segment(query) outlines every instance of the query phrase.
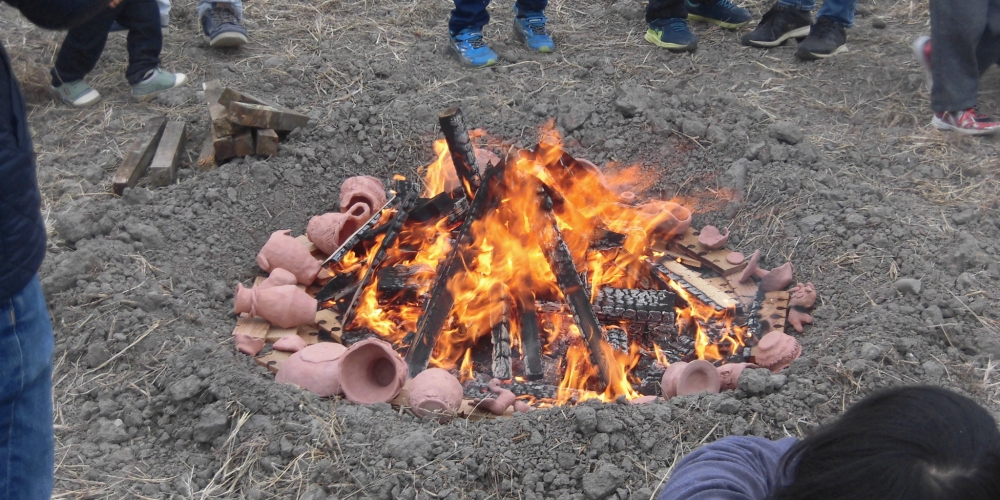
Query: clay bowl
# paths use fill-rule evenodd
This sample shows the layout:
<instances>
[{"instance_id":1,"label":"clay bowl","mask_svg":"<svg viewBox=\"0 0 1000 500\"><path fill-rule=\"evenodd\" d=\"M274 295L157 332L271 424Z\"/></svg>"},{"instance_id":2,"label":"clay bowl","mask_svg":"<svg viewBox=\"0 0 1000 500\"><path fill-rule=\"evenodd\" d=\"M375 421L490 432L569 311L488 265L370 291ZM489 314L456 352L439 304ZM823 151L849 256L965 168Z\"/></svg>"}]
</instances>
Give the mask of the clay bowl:
<instances>
[{"instance_id":1,"label":"clay bowl","mask_svg":"<svg viewBox=\"0 0 1000 500\"><path fill-rule=\"evenodd\" d=\"M408 391L408 404L414 414L422 418L432 419L443 423L452 419L462 403L463 392L461 384L456 377L446 370L439 368L429 368L420 373L409 382Z\"/></svg>"},{"instance_id":2,"label":"clay bowl","mask_svg":"<svg viewBox=\"0 0 1000 500\"><path fill-rule=\"evenodd\" d=\"M283 384L292 384L315 393L323 397L330 397L341 393L340 372L340 362L346 349L343 345L331 342L321 342L302 349L291 355L282 365L275 378L276 382Z\"/></svg>"},{"instance_id":3,"label":"clay bowl","mask_svg":"<svg viewBox=\"0 0 1000 500\"><path fill-rule=\"evenodd\" d=\"M354 344L345 352L341 361L342 387L347 399L357 404L371 404L379 402L389 402L399 394L405 384L408 372L407 364L395 351L390 344L379 339L371 338Z\"/></svg>"},{"instance_id":4,"label":"clay bowl","mask_svg":"<svg viewBox=\"0 0 1000 500\"><path fill-rule=\"evenodd\" d=\"M717 393L720 391L721 381L716 367L710 362L703 360L695 360L687 364L680 373L677 380L677 395L682 396L697 394L702 392Z\"/></svg>"}]
</instances>

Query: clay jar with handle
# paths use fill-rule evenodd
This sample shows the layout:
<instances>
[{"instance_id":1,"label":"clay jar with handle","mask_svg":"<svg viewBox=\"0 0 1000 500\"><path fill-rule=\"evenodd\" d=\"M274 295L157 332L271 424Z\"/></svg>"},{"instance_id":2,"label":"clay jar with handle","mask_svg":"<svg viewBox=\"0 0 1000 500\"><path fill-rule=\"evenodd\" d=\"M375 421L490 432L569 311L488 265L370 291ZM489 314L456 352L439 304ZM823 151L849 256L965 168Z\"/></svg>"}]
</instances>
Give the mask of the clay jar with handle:
<instances>
[{"instance_id":1,"label":"clay jar with handle","mask_svg":"<svg viewBox=\"0 0 1000 500\"><path fill-rule=\"evenodd\" d=\"M775 373L791 365L791 363L801 355L802 349L799 343L795 338L780 331L775 330L768 333L762 337L753 351L756 362L759 366L766 368Z\"/></svg>"},{"instance_id":2,"label":"clay jar with handle","mask_svg":"<svg viewBox=\"0 0 1000 500\"><path fill-rule=\"evenodd\" d=\"M341 359L346 350L343 345L331 342L321 342L302 349L294 353L284 362L276 375L276 382L283 384L292 384L313 392L323 397L335 396L341 393L340 372L340 365Z\"/></svg>"},{"instance_id":3,"label":"clay jar with handle","mask_svg":"<svg viewBox=\"0 0 1000 500\"><path fill-rule=\"evenodd\" d=\"M462 385L456 377L446 370L439 368L429 368L420 373L409 382L408 393L408 404L414 414L422 418L433 419L443 423L452 419L462 403L463 393Z\"/></svg>"},{"instance_id":4,"label":"clay jar with handle","mask_svg":"<svg viewBox=\"0 0 1000 500\"><path fill-rule=\"evenodd\" d=\"M341 187L340 200L340 212L348 212L356 203L364 203L368 208L368 212L371 213L382 208L385 204L387 200L385 189L381 181L374 177L368 176L357 176L348 178L344 181Z\"/></svg>"},{"instance_id":5,"label":"clay jar with handle","mask_svg":"<svg viewBox=\"0 0 1000 500\"><path fill-rule=\"evenodd\" d=\"M321 262L313 257L308 249L294 238L290 236L290 230L274 231L256 258L258 266L266 272L270 272L276 268L282 268L294 274L299 284L306 285L312 284L321 267Z\"/></svg>"},{"instance_id":6,"label":"clay jar with handle","mask_svg":"<svg viewBox=\"0 0 1000 500\"><path fill-rule=\"evenodd\" d=\"M305 325L314 324L317 310L317 300L301 290L295 285L283 285L266 288L257 288L247 289L238 284L235 300L235 313L248 313L252 316L260 316L273 325L283 328L290 328Z\"/></svg>"},{"instance_id":7,"label":"clay jar with handle","mask_svg":"<svg viewBox=\"0 0 1000 500\"><path fill-rule=\"evenodd\" d=\"M343 242L350 236L351 232L346 231L345 228L351 216L345 213L340 213L332 212L321 215L312 217L308 223L306 233L310 241L321 251L325 254L331 254L336 251Z\"/></svg>"},{"instance_id":8,"label":"clay jar with handle","mask_svg":"<svg viewBox=\"0 0 1000 500\"><path fill-rule=\"evenodd\" d=\"M370 338L352 345L344 355L341 363L342 385L346 399L358 404L369 404L392 401L400 392L406 381L408 370L406 363L395 351L390 344L380 339Z\"/></svg>"}]
</instances>

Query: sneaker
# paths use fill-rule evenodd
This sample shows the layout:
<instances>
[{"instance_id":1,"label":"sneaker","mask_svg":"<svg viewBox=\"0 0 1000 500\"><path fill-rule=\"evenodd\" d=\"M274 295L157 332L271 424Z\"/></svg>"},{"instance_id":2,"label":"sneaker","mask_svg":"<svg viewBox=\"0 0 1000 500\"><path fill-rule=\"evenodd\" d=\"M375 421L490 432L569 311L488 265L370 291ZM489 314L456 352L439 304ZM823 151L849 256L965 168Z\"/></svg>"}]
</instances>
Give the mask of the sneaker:
<instances>
[{"instance_id":1,"label":"sneaker","mask_svg":"<svg viewBox=\"0 0 1000 500\"><path fill-rule=\"evenodd\" d=\"M779 46L785 43L788 39L795 38L800 40L809 35L812 20L809 12L793 7L786 7L777 3L764 14L755 29L741 37L741 43L746 46L761 47L766 48Z\"/></svg>"},{"instance_id":2,"label":"sneaker","mask_svg":"<svg viewBox=\"0 0 1000 500\"><path fill-rule=\"evenodd\" d=\"M520 12L515 4L514 8L515 16L513 27L514 32L518 39L525 43L529 49L540 52L547 53L553 52L555 48L554 42L547 31L546 26L547 19L542 12Z\"/></svg>"},{"instance_id":3,"label":"sneaker","mask_svg":"<svg viewBox=\"0 0 1000 500\"><path fill-rule=\"evenodd\" d=\"M99 93L83 80L79 80L74 82L65 82L58 86L51 86L50 89L54 96L72 106L79 108L88 107L99 101L101 97Z\"/></svg>"},{"instance_id":4,"label":"sneaker","mask_svg":"<svg viewBox=\"0 0 1000 500\"><path fill-rule=\"evenodd\" d=\"M931 70L931 44L929 36L920 36L912 44L913 53L918 62L921 66L925 73L926 78L927 88L931 89L933 85L933 78Z\"/></svg>"},{"instance_id":5,"label":"sneaker","mask_svg":"<svg viewBox=\"0 0 1000 500\"><path fill-rule=\"evenodd\" d=\"M449 45L449 49L456 58L465 66L475 68L482 68L492 66L497 63L498 57L496 53L484 42L482 34L480 30L472 28L467 28L452 37Z\"/></svg>"},{"instance_id":6,"label":"sneaker","mask_svg":"<svg viewBox=\"0 0 1000 500\"><path fill-rule=\"evenodd\" d=\"M847 51L846 42L846 31L844 26L822 15L811 28L809 34L798 46L794 56L804 60L812 60L826 58Z\"/></svg>"},{"instance_id":7,"label":"sneaker","mask_svg":"<svg viewBox=\"0 0 1000 500\"><path fill-rule=\"evenodd\" d=\"M941 112L935 113L931 123L936 129L944 131L953 131L965 135L983 135L995 133L1000 130L1000 122L995 121L977 111L976 108L970 108L966 110L957 112Z\"/></svg>"},{"instance_id":8,"label":"sneaker","mask_svg":"<svg viewBox=\"0 0 1000 500\"><path fill-rule=\"evenodd\" d=\"M696 36L691 32L685 19L677 18L669 18L665 19L658 19L649 23L649 28L645 36L645 40L657 46L662 47L674 52L693 51L697 48L698 40Z\"/></svg>"},{"instance_id":9,"label":"sneaker","mask_svg":"<svg viewBox=\"0 0 1000 500\"><path fill-rule=\"evenodd\" d=\"M727 29L735 29L746 25L751 21L752 17L748 10L734 5L728 0L705 0L695 3L690 0L685 0L688 12L688 19L698 21L712 23Z\"/></svg>"},{"instance_id":10,"label":"sneaker","mask_svg":"<svg viewBox=\"0 0 1000 500\"><path fill-rule=\"evenodd\" d=\"M109 29L109 33L127 32L129 30L121 25L116 21L114 21ZM162 36L166 37L169 33L169 28L168 24L164 23L160 25L161 27Z\"/></svg>"},{"instance_id":11,"label":"sneaker","mask_svg":"<svg viewBox=\"0 0 1000 500\"><path fill-rule=\"evenodd\" d=\"M205 39L209 42L210 47L238 47L248 42L248 31L241 25L233 7L228 4L215 4L212 8L208 10L202 20L202 26Z\"/></svg>"},{"instance_id":12,"label":"sneaker","mask_svg":"<svg viewBox=\"0 0 1000 500\"><path fill-rule=\"evenodd\" d=\"M146 79L139 83L132 86L132 96L141 100L146 99L160 92L168 90L186 84L187 80L186 75L179 73L172 73L156 68L148 73Z\"/></svg>"}]
</instances>

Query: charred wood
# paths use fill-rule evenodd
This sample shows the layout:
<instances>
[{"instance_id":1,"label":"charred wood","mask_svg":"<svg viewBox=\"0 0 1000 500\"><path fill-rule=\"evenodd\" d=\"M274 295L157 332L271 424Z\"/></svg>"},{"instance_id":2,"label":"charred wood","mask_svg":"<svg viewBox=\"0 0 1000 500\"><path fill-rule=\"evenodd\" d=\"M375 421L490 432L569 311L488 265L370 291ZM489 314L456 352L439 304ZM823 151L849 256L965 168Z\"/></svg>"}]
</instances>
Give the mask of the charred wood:
<instances>
[{"instance_id":1,"label":"charred wood","mask_svg":"<svg viewBox=\"0 0 1000 500\"><path fill-rule=\"evenodd\" d=\"M541 358L541 348L539 326L534 297L530 287L520 287L521 289L516 298L517 316L520 329L522 358L524 366L523 373L525 378L529 380L538 380L544 376Z\"/></svg>"},{"instance_id":2,"label":"charred wood","mask_svg":"<svg viewBox=\"0 0 1000 500\"><path fill-rule=\"evenodd\" d=\"M511 349L510 316L511 309L508 302L507 295L502 286L496 286L490 293L492 303L498 305L498 310L493 318L491 331L492 353L492 363L491 370L493 378L504 380L512 379Z\"/></svg>"},{"instance_id":3,"label":"charred wood","mask_svg":"<svg viewBox=\"0 0 1000 500\"><path fill-rule=\"evenodd\" d=\"M478 164L465 121L460 109L456 107L447 109L439 115L439 123L447 144L457 174L462 184L467 199L473 199L482 182Z\"/></svg>"}]
</instances>

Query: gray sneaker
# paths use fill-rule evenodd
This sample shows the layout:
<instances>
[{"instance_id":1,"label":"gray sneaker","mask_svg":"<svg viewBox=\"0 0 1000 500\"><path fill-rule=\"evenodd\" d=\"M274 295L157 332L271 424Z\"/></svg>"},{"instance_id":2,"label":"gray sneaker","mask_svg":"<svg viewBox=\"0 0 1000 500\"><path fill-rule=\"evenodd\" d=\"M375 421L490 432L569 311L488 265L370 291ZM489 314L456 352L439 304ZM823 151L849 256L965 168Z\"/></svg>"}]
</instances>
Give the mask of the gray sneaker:
<instances>
[{"instance_id":1,"label":"gray sneaker","mask_svg":"<svg viewBox=\"0 0 1000 500\"><path fill-rule=\"evenodd\" d=\"M146 79L139 83L132 86L132 96L141 100L148 98L160 92L167 90L186 84L187 80L186 75L179 73L172 73L156 68L150 72Z\"/></svg>"},{"instance_id":2,"label":"gray sneaker","mask_svg":"<svg viewBox=\"0 0 1000 500\"><path fill-rule=\"evenodd\" d=\"M99 93L83 80L72 82L65 82L58 86L52 86L50 89L54 96L72 106L80 108L88 107L99 101L101 97Z\"/></svg>"}]
</instances>

